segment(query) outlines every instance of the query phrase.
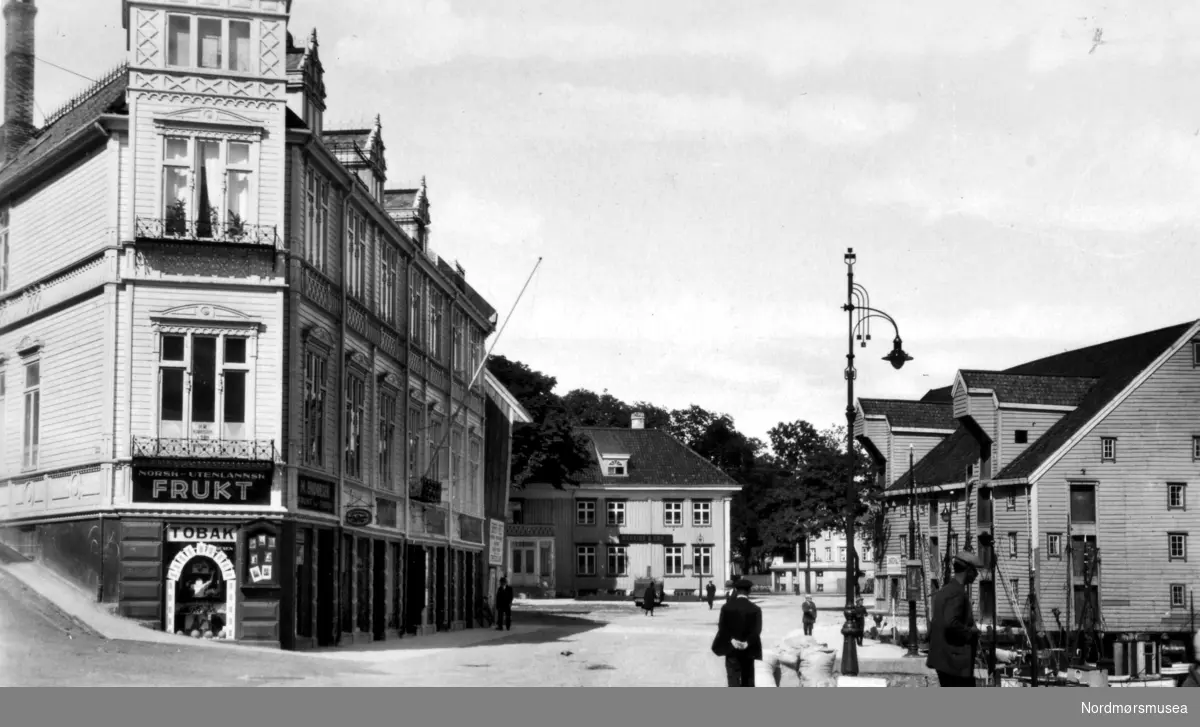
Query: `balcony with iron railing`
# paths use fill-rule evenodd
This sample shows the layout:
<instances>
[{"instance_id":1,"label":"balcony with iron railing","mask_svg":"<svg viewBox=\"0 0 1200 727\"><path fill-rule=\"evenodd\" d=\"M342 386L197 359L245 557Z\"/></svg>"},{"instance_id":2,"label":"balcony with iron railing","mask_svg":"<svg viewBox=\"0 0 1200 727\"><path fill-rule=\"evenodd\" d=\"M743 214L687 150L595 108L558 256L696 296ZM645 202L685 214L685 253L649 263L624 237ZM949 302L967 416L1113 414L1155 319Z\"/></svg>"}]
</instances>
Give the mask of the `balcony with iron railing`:
<instances>
[{"instance_id":1,"label":"balcony with iron railing","mask_svg":"<svg viewBox=\"0 0 1200 727\"><path fill-rule=\"evenodd\" d=\"M273 439L259 439L243 440L134 437L132 451L134 457L208 459L270 462L274 462L279 458Z\"/></svg>"},{"instance_id":2,"label":"balcony with iron railing","mask_svg":"<svg viewBox=\"0 0 1200 727\"><path fill-rule=\"evenodd\" d=\"M257 225L247 223L235 216L224 222L215 218L209 221L187 219L182 216L169 216L165 218L155 218L137 217L135 221L136 240L217 244L223 245L274 248L278 247L277 227L272 225Z\"/></svg>"}]
</instances>

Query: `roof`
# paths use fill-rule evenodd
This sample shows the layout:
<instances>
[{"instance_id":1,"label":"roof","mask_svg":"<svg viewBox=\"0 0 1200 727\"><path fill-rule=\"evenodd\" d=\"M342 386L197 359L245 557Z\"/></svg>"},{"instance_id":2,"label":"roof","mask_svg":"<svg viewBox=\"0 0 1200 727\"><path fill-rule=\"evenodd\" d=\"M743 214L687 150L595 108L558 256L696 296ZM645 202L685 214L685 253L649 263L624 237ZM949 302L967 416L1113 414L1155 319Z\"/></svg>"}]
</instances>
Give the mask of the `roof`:
<instances>
[{"instance_id":1,"label":"roof","mask_svg":"<svg viewBox=\"0 0 1200 727\"><path fill-rule=\"evenodd\" d=\"M533 419L529 412L511 392L485 367L483 378L487 396L503 409L512 422L531 423Z\"/></svg>"},{"instance_id":2,"label":"roof","mask_svg":"<svg viewBox=\"0 0 1200 727\"><path fill-rule=\"evenodd\" d=\"M1027 477L1058 450L1152 363L1183 336L1197 321L1181 324L1045 358L1009 369L1008 373L1073 374L1097 378L1097 382L1079 402L1075 409L1065 415L994 477L1000 480Z\"/></svg>"},{"instance_id":3,"label":"roof","mask_svg":"<svg viewBox=\"0 0 1200 727\"><path fill-rule=\"evenodd\" d=\"M953 399L952 386L946 386L928 391L921 399L922 402L939 402L952 403Z\"/></svg>"},{"instance_id":4,"label":"roof","mask_svg":"<svg viewBox=\"0 0 1200 727\"><path fill-rule=\"evenodd\" d=\"M1023 403L1049 403L1071 399L1076 409L1068 412L993 478L997 480L1010 480L1027 477L1057 451L1194 325L1194 321L1054 355L1016 366L1001 372L966 371L963 376L971 382L987 382L1011 389L1013 396L1027 396L1042 390L1051 401L1036 401ZM978 445L969 431L961 426L924 456L913 469L918 487L960 483L964 480L966 466L979 460ZM887 489L892 491L907 489L909 477L907 472ZM1005 400L997 390L998 399Z\"/></svg>"},{"instance_id":5,"label":"roof","mask_svg":"<svg viewBox=\"0 0 1200 727\"><path fill-rule=\"evenodd\" d=\"M592 446L592 462L578 477L581 484L626 485L706 486L741 487L723 471L663 430L610 427L581 427L576 430L584 435ZM628 453L629 458L626 476L618 477L603 476L596 454L597 450L606 453Z\"/></svg>"},{"instance_id":6,"label":"roof","mask_svg":"<svg viewBox=\"0 0 1200 727\"><path fill-rule=\"evenodd\" d=\"M949 403L903 400L879 399L858 399L865 416L884 416L893 428L905 428L938 429L952 431L958 426L953 416L953 406Z\"/></svg>"},{"instance_id":7,"label":"roof","mask_svg":"<svg viewBox=\"0 0 1200 727\"><path fill-rule=\"evenodd\" d=\"M961 370L960 373L968 389L986 389L994 392L1000 403L1036 404L1062 406L1075 406L1100 379L1092 377L1059 376L1027 374L1014 374L1002 372L971 370Z\"/></svg>"},{"instance_id":8,"label":"roof","mask_svg":"<svg viewBox=\"0 0 1200 727\"><path fill-rule=\"evenodd\" d=\"M47 116L48 123L34 132L32 137L0 171L0 186L36 164L40 158L57 145L104 114L111 113L126 113L126 92L128 85L127 66L120 66L75 97L61 108Z\"/></svg>"}]
</instances>

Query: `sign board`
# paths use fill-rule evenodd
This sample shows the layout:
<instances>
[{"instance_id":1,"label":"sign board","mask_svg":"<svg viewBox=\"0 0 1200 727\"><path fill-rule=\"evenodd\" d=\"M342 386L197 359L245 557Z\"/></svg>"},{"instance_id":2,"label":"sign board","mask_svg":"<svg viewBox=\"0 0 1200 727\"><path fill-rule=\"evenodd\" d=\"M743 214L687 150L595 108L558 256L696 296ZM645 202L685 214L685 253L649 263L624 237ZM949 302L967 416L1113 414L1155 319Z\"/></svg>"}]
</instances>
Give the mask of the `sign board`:
<instances>
[{"instance_id":1,"label":"sign board","mask_svg":"<svg viewBox=\"0 0 1200 727\"><path fill-rule=\"evenodd\" d=\"M505 522L495 519L489 519L489 565L496 566L503 566L504 556Z\"/></svg>"},{"instance_id":2,"label":"sign board","mask_svg":"<svg viewBox=\"0 0 1200 727\"><path fill-rule=\"evenodd\" d=\"M886 556L886 573L889 575L899 575L903 573L902 560L900 556L888 555L890 556Z\"/></svg>"},{"instance_id":3,"label":"sign board","mask_svg":"<svg viewBox=\"0 0 1200 727\"><path fill-rule=\"evenodd\" d=\"M234 526L218 525L168 524L166 528L166 536L167 542L197 542L220 543L237 543L238 528Z\"/></svg>"},{"instance_id":4,"label":"sign board","mask_svg":"<svg viewBox=\"0 0 1200 727\"><path fill-rule=\"evenodd\" d=\"M299 476L297 487L297 505L299 509L328 514L332 515L336 513L335 494L335 487L334 483L303 476Z\"/></svg>"},{"instance_id":5,"label":"sign board","mask_svg":"<svg viewBox=\"0 0 1200 727\"><path fill-rule=\"evenodd\" d=\"M215 464L208 466L134 466L132 470L132 502L169 505L178 504L196 504L235 507L251 505L270 505L273 469L260 469L232 467Z\"/></svg>"},{"instance_id":6,"label":"sign board","mask_svg":"<svg viewBox=\"0 0 1200 727\"><path fill-rule=\"evenodd\" d=\"M347 509L345 516L345 525L352 527L363 527L372 523L373 515L369 509L358 507Z\"/></svg>"},{"instance_id":7,"label":"sign board","mask_svg":"<svg viewBox=\"0 0 1200 727\"><path fill-rule=\"evenodd\" d=\"M620 533L617 535L619 544L650 544L673 545L674 541L673 534L642 534Z\"/></svg>"}]
</instances>

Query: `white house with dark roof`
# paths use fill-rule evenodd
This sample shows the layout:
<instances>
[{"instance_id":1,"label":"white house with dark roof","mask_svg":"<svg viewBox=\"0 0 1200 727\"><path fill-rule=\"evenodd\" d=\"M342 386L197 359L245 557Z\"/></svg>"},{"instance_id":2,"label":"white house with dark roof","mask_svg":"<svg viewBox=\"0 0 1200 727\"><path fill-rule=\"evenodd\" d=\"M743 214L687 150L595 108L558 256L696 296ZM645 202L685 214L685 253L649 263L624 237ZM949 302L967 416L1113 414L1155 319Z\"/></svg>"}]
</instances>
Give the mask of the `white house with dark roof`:
<instances>
[{"instance_id":1,"label":"white house with dark roof","mask_svg":"<svg viewBox=\"0 0 1200 727\"><path fill-rule=\"evenodd\" d=\"M1186 498L1200 474L1200 322L1190 322L1060 354L999 371L960 370L952 388L957 429L918 462L912 477L903 473L889 488L887 555L905 556L910 484L920 500L919 541L928 579L917 605L923 614L930 590L942 580L946 555L967 547L997 558L997 570L981 573L975 600L980 620L1016 626L1033 621L1060 648L1083 627L1098 633L1104 656L1116 660L1116 674L1157 667L1162 641L1190 642L1190 596L1200 582L1200 570L1191 536L1200 530L1200 516ZM894 579L900 589L887 593L903 616L907 611L901 560ZM981 534L992 537L991 551L978 539ZM1031 613L1031 590L1039 607Z\"/></svg>"},{"instance_id":2,"label":"white house with dark roof","mask_svg":"<svg viewBox=\"0 0 1200 727\"><path fill-rule=\"evenodd\" d=\"M546 484L530 484L513 493L506 536L513 589L535 596L606 594L632 594L635 579L649 577L662 584L667 594L690 595L712 582L720 592L731 573L730 502L741 487L721 470L664 431L644 428L642 415L634 413L631 428L579 428L590 444L592 464L579 477L581 484L558 489Z\"/></svg>"}]
</instances>

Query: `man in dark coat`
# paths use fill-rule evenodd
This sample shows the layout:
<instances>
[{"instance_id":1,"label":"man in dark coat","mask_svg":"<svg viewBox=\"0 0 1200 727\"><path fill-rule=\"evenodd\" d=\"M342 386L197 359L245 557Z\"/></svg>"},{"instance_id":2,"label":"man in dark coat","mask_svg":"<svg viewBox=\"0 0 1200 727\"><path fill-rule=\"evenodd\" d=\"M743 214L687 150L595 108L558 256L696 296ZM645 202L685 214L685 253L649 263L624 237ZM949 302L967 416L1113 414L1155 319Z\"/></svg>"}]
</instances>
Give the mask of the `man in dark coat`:
<instances>
[{"instance_id":1,"label":"man in dark coat","mask_svg":"<svg viewBox=\"0 0 1200 727\"><path fill-rule=\"evenodd\" d=\"M655 586L652 580L644 591L642 599L642 607L646 615L653 616L654 609L658 600Z\"/></svg>"},{"instance_id":2,"label":"man in dark coat","mask_svg":"<svg viewBox=\"0 0 1200 727\"><path fill-rule=\"evenodd\" d=\"M512 610L512 604L514 599L513 590L508 583L506 578L502 577L499 581L499 586L496 594L497 630L511 630Z\"/></svg>"},{"instance_id":3,"label":"man in dark coat","mask_svg":"<svg viewBox=\"0 0 1200 727\"><path fill-rule=\"evenodd\" d=\"M863 599L858 597L854 609L857 637L856 635L857 645L862 646L865 630L865 625L868 612L863 603Z\"/></svg>"},{"instance_id":4,"label":"man in dark coat","mask_svg":"<svg viewBox=\"0 0 1200 727\"><path fill-rule=\"evenodd\" d=\"M754 661L762 658L761 632L762 628L762 613L760 608L748 599L753 583L746 579L740 579L734 585L736 592L733 598L725 603L721 609L717 634L713 641L712 650L716 655L725 657L728 687L755 687Z\"/></svg>"},{"instance_id":5,"label":"man in dark coat","mask_svg":"<svg viewBox=\"0 0 1200 727\"><path fill-rule=\"evenodd\" d=\"M936 670L942 687L976 687L974 671L980 631L974 622L972 605L967 587L977 579L982 562L975 554L963 550L953 560L954 577L933 595L931 609L932 616L929 630L930 644L926 666Z\"/></svg>"},{"instance_id":6,"label":"man in dark coat","mask_svg":"<svg viewBox=\"0 0 1200 727\"><path fill-rule=\"evenodd\" d=\"M710 610L712 610L714 604L715 596L716 589L714 583L710 580L706 588L706 599L708 603Z\"/></svg>"},{"instance_id":7,"label":"man in dark coat","mask_svg":"<svg viewBox=\"0 0 1200 727\"><path fill-rule=\"evenodd\" d=\"M806 595L805 600L802 606L802 619L805 635L812 635L817 613L817 608L811 597Z\"/></svg>"}]
</instances>

